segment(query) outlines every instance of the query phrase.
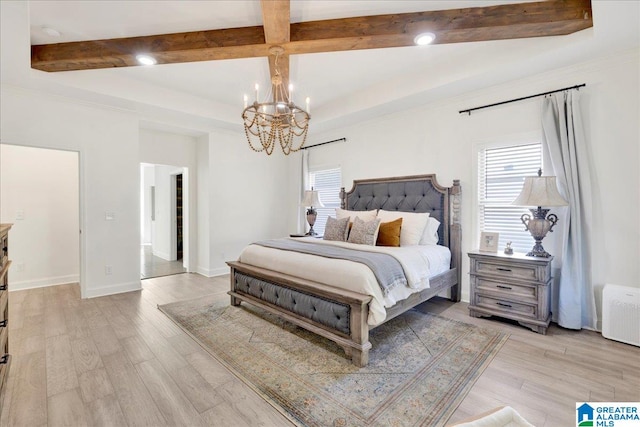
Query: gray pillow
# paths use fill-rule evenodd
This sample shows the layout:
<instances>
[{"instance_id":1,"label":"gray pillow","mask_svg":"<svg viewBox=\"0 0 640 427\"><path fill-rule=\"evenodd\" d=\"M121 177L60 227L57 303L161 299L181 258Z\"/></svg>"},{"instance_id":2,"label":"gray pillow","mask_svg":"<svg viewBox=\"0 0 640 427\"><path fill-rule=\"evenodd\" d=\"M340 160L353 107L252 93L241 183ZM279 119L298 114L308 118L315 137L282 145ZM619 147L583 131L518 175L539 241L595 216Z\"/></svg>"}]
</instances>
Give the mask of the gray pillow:
<instances>
[{"instance_id":1,"label":"gray pillow","mask_svg":"<svg viewBox=\"0 0 640 427\"><path fill-rule=\"evenodd\" d=\"M376 218L376 219L366 222L357 217L356 217L348 237L348 242L352 243L370 245L375 245L381 220Z\"/></svg>"},{"instance_id":2,"label":"gray pillow","mask_svg":"<svg viewBox=\"0 0 640 427\"><path fill-rule=\"evenodd\" d=\"M325 228L323 239L325 240L342 241L346 241L347 237L349 223L350 217L343 218L338 220L332 217L328 217Z\"/></svg>"}]
</instances>

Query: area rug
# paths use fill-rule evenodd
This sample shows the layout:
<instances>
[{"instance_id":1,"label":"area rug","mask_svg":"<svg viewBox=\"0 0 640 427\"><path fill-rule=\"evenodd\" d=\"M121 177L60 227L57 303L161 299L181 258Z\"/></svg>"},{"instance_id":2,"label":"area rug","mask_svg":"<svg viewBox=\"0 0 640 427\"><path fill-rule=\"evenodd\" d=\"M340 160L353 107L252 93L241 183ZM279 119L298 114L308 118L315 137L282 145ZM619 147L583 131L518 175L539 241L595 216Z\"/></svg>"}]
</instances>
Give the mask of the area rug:
<instances>
[{"instance_id":1,"label":"area rug","mask_svg":"<svg viewBox=\"0 0 640 427\"><path fill-rule=\"evenodd\" d=\"M202 345L206 350L294 423L303 426L443 426L506 340L507 334L422 312L414 309L372 330L369 337L372 344L368 366L361 368L355 367L336 344L245 303L238 307L228 306L228 297L223 299L218 295L158 306L162 311Z\"/></svg>"}]
</instances>

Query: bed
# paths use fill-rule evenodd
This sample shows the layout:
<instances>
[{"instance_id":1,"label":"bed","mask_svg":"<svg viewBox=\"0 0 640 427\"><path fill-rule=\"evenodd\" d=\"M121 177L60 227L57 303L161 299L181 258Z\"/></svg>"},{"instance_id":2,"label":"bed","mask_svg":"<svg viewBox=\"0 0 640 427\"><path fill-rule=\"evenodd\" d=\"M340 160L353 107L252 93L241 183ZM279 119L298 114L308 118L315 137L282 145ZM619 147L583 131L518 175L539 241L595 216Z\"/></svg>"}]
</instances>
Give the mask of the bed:
<instances>
[{"instance_id":1,"label":"bed","mask_svg":"<svg viewBox=\"0 0 640 427\"><path fill-rule=\"evenodd\" d=\"M231 304L236 306L244 302L260 307L290 322L333 341L343 348L346 354L356 366L367 366L370 347L369 330L399 315L434 296L448 291L450 300L458 302L460 298L461 231L460 226L460 185L457 179L450 188L439 185L434 174L426 175L359 180L354 181L352 189L348 192L343 188L340 193L342 209L349 211L366 211L379 210L418 213L428 213L440 223L437 234L439 247L428 249L434 251L447 251L449 264L428 279L427 287L422 286L397 299L392 306L384 306L380 314L380 305L372 293L353 286L349 274L345 275L344 283L336 283L337 279L329 274L316 274L304 257L314 257L323 263L321 270L330 272L339 263L350 263L350 261L326 259L315 255L287 253L278 260L266 259L267 251L284 252L277 249L265 248L259 245L250 245L253 256L242 256L238 261L228 262L230 269L230 290ZM366 266L360 265L359 269L364 273Z\"/></svg>"}]
</instances>

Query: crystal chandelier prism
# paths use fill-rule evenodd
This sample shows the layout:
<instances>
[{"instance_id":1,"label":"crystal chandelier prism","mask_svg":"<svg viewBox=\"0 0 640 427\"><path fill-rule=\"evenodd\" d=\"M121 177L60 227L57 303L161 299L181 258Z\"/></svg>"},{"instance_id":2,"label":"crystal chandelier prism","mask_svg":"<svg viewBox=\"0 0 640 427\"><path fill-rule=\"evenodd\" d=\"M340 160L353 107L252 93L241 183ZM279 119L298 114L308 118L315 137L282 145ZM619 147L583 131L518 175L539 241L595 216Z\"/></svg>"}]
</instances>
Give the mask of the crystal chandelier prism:
<instances>
[{"instance_id":1,"label":"crystal chandelier prism","mask_svg":"<svg viewBox=\"0 0 640 427\"><path fill-rule=\"evenodd\" d=\"M245 107L242 114L246 136L251 149L257 152L266 152L267 155L271 155L276 145L279 145L285 155L300 150L306 142L310 117L309 112L309 98L306 99L306 109L296 106L291 98L290 93L284 86L284 82L278 68L278 57L285 52L281 46L274 46L269 49L269 53L275 55L274 74L271 79L271 90L267 97L265 102L258 102L258 88L256 84L256 98L253 104L247 106L247 98L245 94Z\"/></svg>"}]
</instances>

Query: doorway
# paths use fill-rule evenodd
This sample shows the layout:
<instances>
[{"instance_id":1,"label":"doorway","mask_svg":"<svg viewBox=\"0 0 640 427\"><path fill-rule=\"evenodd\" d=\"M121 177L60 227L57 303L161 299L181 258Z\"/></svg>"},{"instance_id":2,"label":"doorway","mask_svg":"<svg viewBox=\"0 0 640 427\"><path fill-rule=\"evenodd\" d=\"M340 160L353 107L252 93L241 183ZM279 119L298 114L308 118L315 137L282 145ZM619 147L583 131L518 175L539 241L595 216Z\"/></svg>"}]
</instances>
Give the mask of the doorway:
<instances>
[{"instance_id":1,"label":"doorway","mask_svg":"<svg viewBox=\"0 0 640 427\"><path fill-rule=\"evenodd\" d=\"M188 193L188 181L184 178L188 169L176 166L152 164L141 164L141 256L141 279L178 274L186 272L184 247L188 247L185 219L188 212L188 205L183 203L184 195Z\"/></svg>"},{"instance_id":2,"label":"doorway","mask_svg":"<svg viewBox=\"0 0 640 427\"><path fill-rule=\"evenodd\" d=\"M0 222L14 223L10 233L12 263L11 276L11 291L64 284L79 283L82 291L83 286L82 261L80 185L80 152L6 144L0 145Z\"/></svg>"}]
</instances>

